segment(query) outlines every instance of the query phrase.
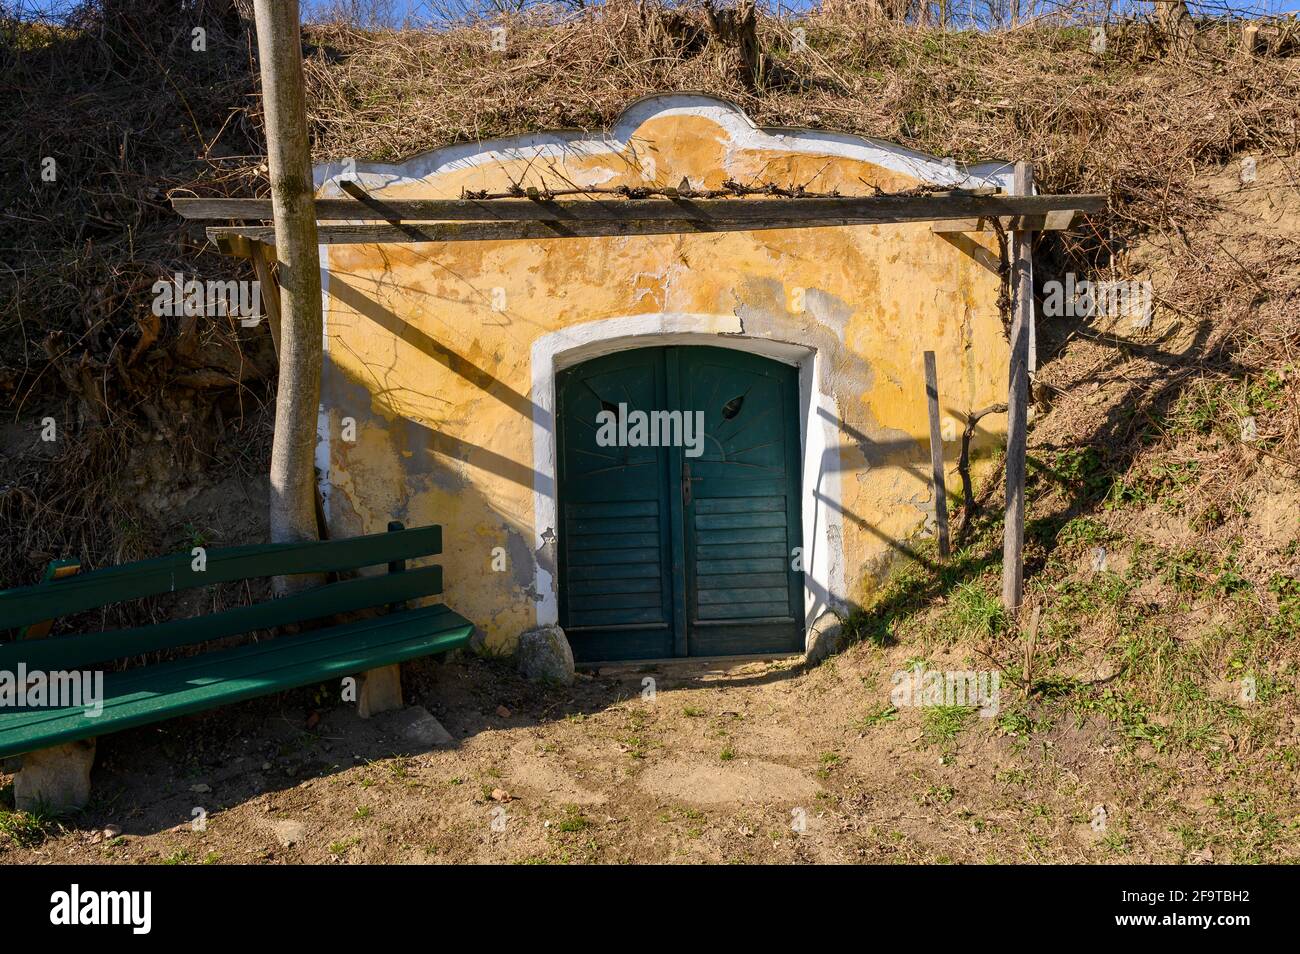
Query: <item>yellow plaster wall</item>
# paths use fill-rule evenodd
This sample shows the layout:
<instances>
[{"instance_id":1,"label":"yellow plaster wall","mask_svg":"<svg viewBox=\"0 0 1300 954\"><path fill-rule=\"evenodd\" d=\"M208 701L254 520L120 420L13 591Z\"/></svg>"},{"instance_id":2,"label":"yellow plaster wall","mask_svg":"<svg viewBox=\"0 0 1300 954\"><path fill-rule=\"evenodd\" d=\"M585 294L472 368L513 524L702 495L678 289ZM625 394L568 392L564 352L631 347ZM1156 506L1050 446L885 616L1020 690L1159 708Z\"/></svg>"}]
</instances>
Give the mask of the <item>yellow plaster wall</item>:
<instances>
[{"instance_id":1,"label":"yellow plaster wall","mask_svg":"<svg viewBox=\"0 0 1300 954\"><path fill-rule=\"evenodd\" d=\"M543 334L607 318L664 312L703 314L699 329L743 327L744 336L768 337L817 348L827 365L840 433L839 459L846 602L865 602L896 552L889 542L915 538L932 509L922 351L936 350L943 412L949 417L1005 399L1007 347L997 310L998 277L978 256L981 248L997 254L991 236L945 239L922 223L725 234L500 242L328 247L326 262L326 364L322 390L323 427L328 428L327 506L332 533L339 536L382 530L389 519L444 524L445 601L485 629L488 647L506 649L535 619L532 345ZM803 183L811 190L864 194L874 185L891 192L918 184L914 178L861 160L746 143L709 115L651 112L613 153L575 149L540 161L521 145L518 158L474 159L384 185L375 177L363 177L371 191L385 198L458 197L464 189L502 191L513 181L554 186L675 185L685 177L693 187L719 187L723 181ZM947 459L955 462L959 427L949 424ZM745 348L745 337L729 335L716 344ZM320 195L339 195L326 183Z\"/></svg>"}]
</instances>

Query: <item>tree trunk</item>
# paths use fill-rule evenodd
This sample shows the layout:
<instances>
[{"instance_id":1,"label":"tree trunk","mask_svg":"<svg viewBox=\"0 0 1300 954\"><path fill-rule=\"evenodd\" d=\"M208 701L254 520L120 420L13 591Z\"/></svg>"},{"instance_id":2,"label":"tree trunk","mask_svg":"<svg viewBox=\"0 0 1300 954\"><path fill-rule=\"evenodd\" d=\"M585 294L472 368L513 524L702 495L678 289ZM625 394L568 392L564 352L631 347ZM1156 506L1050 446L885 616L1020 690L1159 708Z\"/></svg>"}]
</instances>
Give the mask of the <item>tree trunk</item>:
<instances>
[{"instance_id":1,"label":"tree trunk","mask_svg":"<svg viewBox=\"0 0 1300 954\"><path fill-rule=\"evenodd\" d=\"M711 36L718 44L722 60L721 71L725 74L737 74L743 85L751 92L760 92L765 86L766 60L757 37L757 12L755 0L742 0L733 8L714 7L713 0L706 0L704 9Z\"/></svg>"},{"instance_id":2,"label":"tree trunk","mask_svg":"<svg viewBox=\"0 0 1300 954\"><path fill-rule=\"evenodd\" d=\"M292 542L318 539L314 500L315 488L314 458L322 355L321 291L312 175L306 123L298 0L254 0L264 107L267 150L281 294L280 364L270 474L270 529L272 542ZM275 579L275 592L280 596L313 582L302 577Z\"/></svg>"},{"instance_id":3,"label":"tree trunk","mask_svg":"<svg viewBox=\"0 0 1300 954\"><path fill-rule=\"evenodd\" d=\"M1185 0L1173 0L1157 4L1157 19L1168 49L1177 56L1185 55L1194 47L1196 28Z\"/></svg>"}]
</instances>

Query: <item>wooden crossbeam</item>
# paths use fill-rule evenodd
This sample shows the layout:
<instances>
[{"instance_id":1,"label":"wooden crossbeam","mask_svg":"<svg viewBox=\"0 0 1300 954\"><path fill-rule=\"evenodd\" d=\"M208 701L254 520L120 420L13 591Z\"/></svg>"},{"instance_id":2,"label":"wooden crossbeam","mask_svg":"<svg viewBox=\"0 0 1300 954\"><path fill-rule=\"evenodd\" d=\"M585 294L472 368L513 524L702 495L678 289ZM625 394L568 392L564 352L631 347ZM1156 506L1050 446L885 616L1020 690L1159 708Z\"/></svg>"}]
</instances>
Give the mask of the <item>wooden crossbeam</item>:
<instances>
[{"instance_id":1,"label":"wooden crossbeam","mask_svg":"<svg viewBox=\"0 0 1300 954\"><path fill-rule=\"evenodd\" d=\"M1069 209L1048 212L1044 214L969 218L937 221L932 224L932 232L939 233L970 232L993 231L996 221L1005 232L1020 231L1063 231L1071 228L1078 215L1077 210Z\"/></svg>"},{"instance_id":2,"label":"wooden crossbeam","mask_svg":"<svg viewBox=\"0 0 1300 954\"><path fill-rule=\"evenodd\" d=\"M664 199L447 199L384 200L377 197L315 200L315 211L319 222L427 223L432 222L551 222L569 224L588 222L675 222L692 220L753 228L770 220L801 221L808 225L968 220L1012 216L1044 216L1050 213L1102 212L1108 207L1105 195L1048 195L1026 196L944 193L925 195L894 195L790 199L786 198ZM196 220L270 220L270 199L174 198L172 207L185 218Z\"/></svg>"},{"instance_id":3,"label":"wooden crossbeam","mask_svg":"<svg viewBox=\"0 0 1300 954\"><path fill-rule=\"evenodd\" d=\"M563 224L554 222L520 222L371 225L320 225L317 238L323 245L485 241L706 233L871 224L879 224L871 220L842 219L819 221L777 219L759 223L705 222L694 220L576 222ZM274 244L274 228L267 226L208 227L207 236L219 244L238 238Z\"/></svg>"},{"instance_id":4,"label":"wooden crossbeam","mask_svg":"<svg viewBox=\"0 0 1300 954\"><path fill-rule=\"evenodd\" d=\"M582 207L612 203L582 202L568 204L574 217L562 220L549 216L537 218L427 222L399 219L361 224L319 224L318 239L323 245L524 240L776 230L932 221L937 213L931 204L908 196L906 202L885 201L896 197L862 200L719 200L731 207L697 217L676 206L676 217L662 217L664 209L656 204L646 216L640 211L657 200L635 200L636 210L617 216ZM976 215L960 221L941 215L944 227L935 231L979 231L996 218L1009 229L1066 228L1077 210L1042 208L1046 206L1070 204L1104 208L1104 198L1083 196L962 197L960 205L1000 206L987 216ZM209 226L207 236L224 247L236 245L239 239L274 244L274 229L265 225ZM477 215L479 211L469 206L448 210L462 216ZM1036 206L1042 211L1021 211Z\"/></svg>"}]
</instances>

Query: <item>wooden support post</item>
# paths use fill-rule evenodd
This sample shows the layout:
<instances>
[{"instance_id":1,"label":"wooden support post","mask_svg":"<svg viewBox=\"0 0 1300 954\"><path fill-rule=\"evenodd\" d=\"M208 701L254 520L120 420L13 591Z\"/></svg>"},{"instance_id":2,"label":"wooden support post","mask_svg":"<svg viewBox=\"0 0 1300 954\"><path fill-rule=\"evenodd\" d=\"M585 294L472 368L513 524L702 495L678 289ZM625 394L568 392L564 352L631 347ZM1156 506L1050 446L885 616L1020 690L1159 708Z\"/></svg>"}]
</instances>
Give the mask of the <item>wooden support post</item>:
<instances>
[{"instance_id":1,"label":"wooden support post","mask_svg":"<svg viewBox=\"0 0 1300 954\"><path fill-rule=\"evenodd\" d=\"M1260 29L1258 24L1249 21L1245 21L1242 27L1242 39L1241 48L1247 57L1252 57L1258 52L1260 44L1259 40L1260 34Z\"/></svg>"},{"instance_id":2,"label":"wooden support post","mask_svg":"<svg viewBox=\"0 0 1300 954\"><path fill-rule=\"evenodd\" d=\"M1029 339L1033 305L1031 272L1032 232L1016 231L1012 238L1012 282L1013 292L1008 391L1008 429L1006 459L1006 502L1003 555L1003 606L1013 616L1018 610L1022 599L1027 424ZM1028 162L1018 162L1014 174L1014 193L1027 195L1033 191L1033 168Z\"/></svg>"},{"instance_id":3,"label":"wooden support post","mask_svg":"<svg viewBox=\"0 0 1300 954\"><path fill-rule=\"evenodd\" d=\"M322 320L319 250L306 119L298 0L254 0L274 229L282 317L279 356L279 373L270 472L270 532L273 543L318 540L315 500L316 480L314 466L322 357ZM306 575L273 579L275 593L281 596L312 585L317 581Z\"/></svg>"},{"instance_id":4,"label":"wooden support post","mask_svg":"<svg viewBox=\"0 0 1300 954\"><path fill-rule=\"evenodd\" d=\"M249 242L249 253L261 291L262 308L267 319L277 360L280 353L281 318L279 285L271 268L271 263L274 253L274 247L260 242Z\"/></svg>"},{"instance_id":5,"label":"wooden support post","mask_svg":"<svg viewBox=\"0 0 1300 954\"><path fill-rule=\"evenodd\" d=\"M1038 348L1036 328L1036 315L1034 309L1030 307L1027 317L1028 332L1027 336L1028 340L1027 370L1030 392L1032 397L1032 384L1037 374L1038 369L1037 358ZM1032 248L1031 251L1028 270L1028 279L1031 297L1032 296L1033 278Z\"/></svg>"},{"instance_id":6,"label":"wooden support post","mask_svg":"<svg viewBox=\"0 0 1300 954\"><path fill-rule=\"evenodd\" d=\"M935 504L938 550L940 556L946 558L949 554L949 536L947 504L943 460L943 452L937 382L935 352L926 350L924 354L925 375L929 421L932 480Z\"/></svg>"},{"instance_id":7,"label":"wooden support post","mask_svg":"<svg viewBox=\"0 0 1300 954\"><path fill-rule=\"evenodd\" d=\"M48 565L42 580L43 585L68 578L80 572L80 561L75 559L54 561ZM51 619L37 622L22 628L18 634L18 639L38 639L47 637L55 621Z\"/></svg>"},{"instance_id":8,"label":"wooden support post","mask_svg":"<svg viewBox=\"0 0 1300 954\"><path fill-rule=\"evenodd\" d=\"M369 718L378 713L403 708L403 701L399 663L364 672L359 680L358 697L358 713L361 718ZM388 572L393 573L405 572L406 560L398 560L388 563ZM399 521L390 521L387 528L389 532L401 531L405 526ZM388 605L388 612L394 612L403 608L403 603Z\"/></svg>"},{"instance_id":9,"label":"wooden support post","mask_svg":"<svg viewBox=\"0 0 1300 954\"><path fill-rule=\"evenodd\" d=\"M13 782L15 805L21 812L45 810L60 814L85 807L91 797L90 776L96 752L96 739L90 738L24 754L19 759ZM51 584L74 576L80 572L80 560L63 560L49 563L42 584ZM55 620L45 620L29 625L20 631L19 639L39 639L47 637Z\"/></svg>"}]
</instances>

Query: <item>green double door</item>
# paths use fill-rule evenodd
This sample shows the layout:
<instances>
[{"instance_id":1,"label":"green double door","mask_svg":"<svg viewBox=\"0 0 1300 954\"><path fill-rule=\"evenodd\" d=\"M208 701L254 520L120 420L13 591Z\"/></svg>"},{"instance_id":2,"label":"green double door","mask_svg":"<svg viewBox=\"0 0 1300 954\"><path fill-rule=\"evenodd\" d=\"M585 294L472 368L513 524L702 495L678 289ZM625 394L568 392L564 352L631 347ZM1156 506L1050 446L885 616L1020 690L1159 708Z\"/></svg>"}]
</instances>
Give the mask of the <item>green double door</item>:
<instances>
[{"instance_id":1,"label":"green double door","mask_svg":"<svg viewBox=\"0 0 1300 954\"><path fill-rule=\"evenodd\" d=\"M798 385L796 368L728 348L660 347L617 352L563 371L557 376L560 620L579 661L793 652L803 649L803 585L800 556Z\"/></svg>"}]
</instances>

